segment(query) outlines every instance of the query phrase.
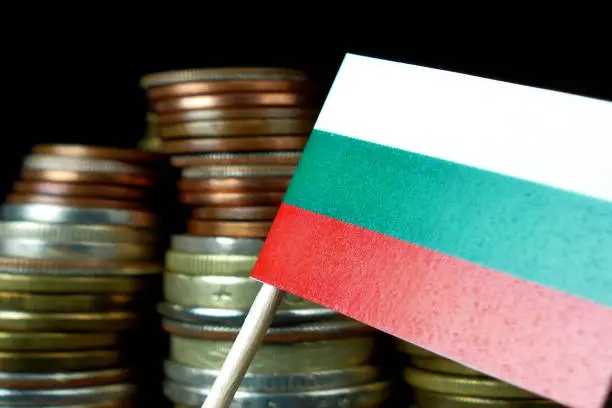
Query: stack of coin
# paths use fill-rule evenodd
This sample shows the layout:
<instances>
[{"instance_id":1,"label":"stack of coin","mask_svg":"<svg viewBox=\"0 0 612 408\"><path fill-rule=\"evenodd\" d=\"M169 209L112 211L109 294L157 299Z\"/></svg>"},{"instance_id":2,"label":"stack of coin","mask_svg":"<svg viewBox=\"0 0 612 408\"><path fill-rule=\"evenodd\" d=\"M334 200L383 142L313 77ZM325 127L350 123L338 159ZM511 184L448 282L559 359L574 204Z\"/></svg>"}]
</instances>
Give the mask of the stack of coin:
<instances>
[{"instance_id":1,"label":"stack of coin","mask_svg":"<svg viewBox=\"0 0 612 408\"><path fill-rule=\"evenodd\" d=\"M543 399L531 393L486 375L480 372L445 358L408 342L396 341L397 349L406 356L407 362L403 375L405 383L412 389L414 407L419 408L514 408L561 407L555 403Z\"/></svg>"},{"instance_id":2,"label":"stack of coin","mask_svg":"<svg viewBox=\"0 0 612 408\"><path fill-rule=\"evenodd\" d=\"M124 407L134 398L137 368L131 364L140 359L137 355L130 329L142 330L147 301L161 268L156 259L156 217L148 210L149 188L154 181L152 168L155 157L135 150L82 146L43 145L34 147L32 154L25 158L21 178L1 209L0 236L0 406L35 406Z\"/></svg>"},{"instance_id":3,"label":"stack of coin","mask_svg":"<svg viewBox=\"0 0 612 408\"><path fill-rule=\"evenodd\" d=\"M171 401L182 406L195 407L202 404L261 285L248 277L264 242L260 239L179 235L172 237L171 248L167 253L164 286L165 301L158 308L163 317L164 330L170 334L170 356L165 366L166 377L165 392ZM367 326L338 315L332 311L292 295L286 295L272 325L246 376L235 399L245 406L303 406L375 407L386 399L388 385L380 380L379 371L371 362L374 343L373 330Z\"/></svg>"},{"instance_id":4,"label":"stack of coin","mask_svg":"<svg viewBox=\"0 0 612 408\"><path fill-rule=\"evenodd\" d=\"M313 125L316 111L313 107L313 91L304 73L295 70L274 68L234 68L230 69L189 70L154 74L142 78L141 84L146 90L151 109L157 116L157 134L161 140L161 151L171 155L171 163L182 169L182 178L178 183L180 202L194 208L188 227L189 234L208 236L265 237L282 199Z\"/></svg>"}]
</instances>

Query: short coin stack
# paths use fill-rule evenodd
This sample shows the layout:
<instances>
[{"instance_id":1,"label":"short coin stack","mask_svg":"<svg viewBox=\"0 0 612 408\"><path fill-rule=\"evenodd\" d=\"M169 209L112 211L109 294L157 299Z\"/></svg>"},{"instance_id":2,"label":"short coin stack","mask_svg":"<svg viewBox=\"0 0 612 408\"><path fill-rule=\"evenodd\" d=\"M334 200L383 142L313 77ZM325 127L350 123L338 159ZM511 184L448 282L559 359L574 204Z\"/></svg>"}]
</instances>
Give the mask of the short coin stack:
<instances>
[{"instance_id":1,"label":"short coin stack","mask_svg":"<svg viewBox=\"0 0 612 408\"><path fill-rule=\"evenodd\" d=\"M148 210L149 188L154 181L152 167L155 157L135 150L67 145L43 145L34 147L32 154L25 158L21 180L15 183L13 192L1 209L0 236L0 406L38 406L127 407L135 394L134 364L139 359L130 345L137 337L128 337L129 329L143 330L142 318L155 277L160 271L160 264L156 261L156 217Z\"/></svg>"},{"instance_id":2,"label":"short coin stack","mask_svg":"<svg viewBox=\"0 0 612 408\"><path fill-rule=\"evenodd\" d=\"M164 390L169 399L180 406L199 407L203 402L261 285L248 277L263 244L261 239L220 237L200 237L183 235L172 237L172 249L167 253L166 272L164 278L165 303L159 304L159 310L164 317L163 326L170 335L170 355L165 367L167 379ZM242 405L256 407L285 406L298 407L374 407L383 402L387 395L387 383L380 382L378 369L371 365L374 342L372 329L354 321L341 317L329 310L291 295L287 295L235 398Z\"/></svg>"},{"instance_id":3,"label":"short coin stack","mask_svg":"<svg viewBox=\"0 0 612 408\"><path fill-rule=\"evenodd\" d=\"M408 363L404 370L404 380L412 389L415 408L504 408L561 407L554 403L543 399L533 394L501 381L497 380L482 373L442 357L436 354L409 343L397 340L397 348L408 357Z\"/></svg>"}]
</instances>

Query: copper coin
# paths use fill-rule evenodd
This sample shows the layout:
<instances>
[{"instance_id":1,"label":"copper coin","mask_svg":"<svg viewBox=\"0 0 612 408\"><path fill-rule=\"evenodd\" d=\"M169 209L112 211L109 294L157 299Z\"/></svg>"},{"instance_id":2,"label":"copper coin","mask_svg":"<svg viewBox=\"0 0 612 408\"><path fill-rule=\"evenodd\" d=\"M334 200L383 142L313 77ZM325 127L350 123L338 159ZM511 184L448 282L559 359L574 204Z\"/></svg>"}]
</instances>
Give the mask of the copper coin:
<instances>
[{"instance_id":1,"label":"copper coin","mask_svg":"<svg viewBox=\"0 0 612 408\"><path fill-rule=\"evenodd\" d=\"M279 152L266 152L228 153L224 152L193 155L180 155L171 157L171 164L177 167L186 167L206 165L252 164L297 164L302 156L302 151L281 151Z\"/></svg>"},{"instance_id":2,"label":"copper coin","mask_svg":"<svg viewBox=\"0 0 612 408\"><path fill-rule=\"evenodd\" d=\"M195 219L210 220L273 220L275 217L279 207L277 206L255 206L247 207L242 206L238 207L206 207L194 208L190 216Z\"/></svg>"},{"instance_id":3,"label":"copper coin","mask_svg":"<svg viewBox=\"0 0 612 408\"><path fill-rule=\"evenodd\" d=\"M35 145L32 150L32 154L39 154L65 156L73 157L88 158L113 159L129 162L148 163L158 161L163 157L158 154L148 153L133 149L127 149L111 147L97 147L78 145Z\"/></svg>"},{"instance_id":4,"label":"copper coin","mask_svg":"<svg viewBox=\"0 0 612 408\"><path fill-rule=\"evenodd\" d=\"M13 186L14 193L33 194L38 194L56 196L72 197L105 198L123 200L146 198L149 194L145 189L129 187L100 184L87 184L67 183L45 182L38 182L18 181Z\"/></svg>"},{"instance_id":5,"label":"copper coin","mask_svg":"<svg viewBox=\"0 0 612 408\"><path fill-rule=\"evenodd\" d=\"M6 202L12 204L29 204L33 203L42 204L46 204L63 205L76 207L95 208L135 209L144 209L147 207L143 203L135 201L107 200L106 199L61 197L56 196L40 195L16 194L11 194L8 197Z\"/></svg>"},{"instance_id":6,"label":"copper coin","mask_svg":"<svg viewBox=\"0 0 612 408\"><path fill-rule=\"evenodd\" d=\"M234 151L255 151L286 150L299 150L303 149L308 139L308 136L260 136L258 137L213 138L188 139L164 141L163 146L165 152L169 154L195 153Z\"/></svg>"},{"instance_id":7,"label":"copper coin","mask_svg":"<svg viewBox=\"0 0 612 408\"><path fill-rule=\"evenodd\" d=\"M157 123L161 126L178 123L197 121L219 120L242 119L258 119L281 118L301 118L315 120L319 110L293 107L255 107L253 108L223 109L213 109L193 110L157 115Z\"/></svg>"},{"instance_id":8,"label":"copper coin","mask_svg":"<svg viewBox=\"0 0 612 408\"><path fill-rule=\"evenodd\" d=\"M200 95L227 93L258 92L278 92L282 93L287 92L306 91L308 83L305 81L275 80L229 80L225 81L212 81L190 82L175 84L152 88L147 91L147 98L151 101L156 101L161 99Z\"/></svg>"},{"instance_id":9,"label":"copper coin","mask_svg":"<svg viewBox=\"0 0 612 408\"><path fill-rule=\"evenodd\" d=\"M308 95L300 93L234 93L230 94L226 94L195 96L185 97L181 98L167 99L152 103L153 111L159 114L187 110L249 107L276 106L297 106L304 105L311 101L312 97Z\"/></svg>"},{"instance_id":10,"label":"copper coin","mask_svg":"<svg viewBox=\"0 0 612 408\"><path fill-rule=\"evenodd\" d=\"M115 184L125 184L141 186L149 186L154 184L155 180L149 177L130 174L91 172L82 172L51 170L43 171L31 170L22 170L21 175L22 179L32 181L68 182L69 183L92 183Z\"/></svg>"},{"instance_id":11,"label":"copper coin","mask_svg":"<svg viewBox=\"0 0 612 408\"><path fill-rule=\"evenodd\" d=\"M285 192L182 192L179 196L179 201L185 204L200 206L210 205L223 206L239 206L243 205L248 206L266 205L273 204L279 204L282 202Z\"/></svg>"},{"instance_id":12,"label":"copper coin","mask_svg":"<svg viewBox=\"0 0 612 408\"><path fill-rule=\"evenodd\" d=\"M188 234L200 236L217 236L240 237L265 238L273 222L255 222L211 221L190 220L188 223Z\"/></svg>"},{"instance_id":13,"label":"copper coin","mask_svg":"<svg viewBox=\"0 0 612 408\"><path fill-rule=\"evenodd\" d=\"M231 178L207 178L183 180L178 182L178 189L185 191L213 191L217 192L224 191L238 191L242 192L253 191L285 191L289 184L291 177L235 177Z\"/></svg>"},{"instance_id":14,"label":"copper coin","mask_svg":"<svg viewBox=\"0 0 612 408\"><path fill-rule=\"evenodd\" d=\"M264 67L259 68L251 67L246 67L242 68L221 68L199 69L193 69L155 73L142 77L140 83L143 88L150 88L186 82L213 81L249 81L270 80L275 81L279 80L286 81L305 81L308 77L302 72L297 70L284 68Z\"/></svg>"},{"instance_id":15,"label":"copper coin","mask_svg":"<svg viewBox=\"0 0 612 408\"><path fill-rule=\"evenodd\" d=\"M313 121L309 119L236 119L232 120L193 122L160 127L158 135L162 138L180 138L213 137L249 136L264 135L277 135L306 134L313 130Z\"/></svg>"}]
</instances>

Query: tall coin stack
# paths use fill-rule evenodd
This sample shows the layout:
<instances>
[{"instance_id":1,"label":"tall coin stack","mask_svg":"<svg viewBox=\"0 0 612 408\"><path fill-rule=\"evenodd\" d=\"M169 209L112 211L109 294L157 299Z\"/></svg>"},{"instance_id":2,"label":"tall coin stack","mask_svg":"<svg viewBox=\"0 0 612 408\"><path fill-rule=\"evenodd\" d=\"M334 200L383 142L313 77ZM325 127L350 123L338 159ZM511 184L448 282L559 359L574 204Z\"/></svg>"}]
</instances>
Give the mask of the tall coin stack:
<instances>
[{"instance_id":1,"label":"tall coin stack","mask_svg":"<svg viewBox=\"0 0 612 408\"><path fill-rule=\"evenodd\" d=\"M170 335L170 355L165 367L167 379L164 390L169 399L179 407L196 407L202 404L261 285L249 277L312 127L315 115L309 84L303 72L273 68L234 68L172 72L149 75L141 81L158 121L158 133L162 142L161 150L171 156L171 163L182 169L182 178L179 182L180 201L191 209L187 235L175 235L167 253L164 280L165 302L159 305L164 328ZM241 406L258 407L375 407L387 398L387 384L380 381L379 371L371 362L374 344L373 331L369 328L295 296L287 295L235 398Z\"/></svg>"},{"instance_id":2,"label":"tall coin stack","mask_svg":"<svg viewBox=\"0 0 612 408\"><path fill-rule=\"evenodd\" d=\"M504 382L498 380L465 366L442 357L436 354L407 342L397 341L397 349L405 355L407 360L403 375L405 383L412 389L414 408L522 408L557 407L561 406Z\"/></svg>"},{"instance_id":3,"label":"tall coin stack","mask_svg":"<svg viewBox=\"0 0 612 408\"><path fill-rule=\"evenodd\" d=\"M133 342L140 343L137 335L146 325L146 306L161 265L156 261L156 218L148 207L150 186L154 183L154 156L134 150L70 145L38 145L24 161L21 176L0 212L0 327L0 406L14 406L127 407L135 397L138 364L143 360Z\"/></svg>"}]
</instances>

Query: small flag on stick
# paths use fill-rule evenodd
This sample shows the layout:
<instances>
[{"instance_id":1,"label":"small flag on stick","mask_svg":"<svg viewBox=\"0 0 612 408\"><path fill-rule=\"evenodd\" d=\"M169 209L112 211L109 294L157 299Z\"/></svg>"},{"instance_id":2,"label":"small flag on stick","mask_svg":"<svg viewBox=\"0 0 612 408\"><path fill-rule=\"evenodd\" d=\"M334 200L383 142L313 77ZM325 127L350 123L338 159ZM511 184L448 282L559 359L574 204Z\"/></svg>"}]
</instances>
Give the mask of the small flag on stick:
<instances>
[{"instance_id":1,"label":"small flag on stick","mask_svg":"<svg viewBox=\"0 0 612 408\"><path fill-rule=\"evenodd\" d=\"M578 96L349 54L342 64L266 242L252 277L333 309L407 341L561 403L576 408L599 408L604 405L612 376L612 103Z\"/></svg>"}]
</instances>

